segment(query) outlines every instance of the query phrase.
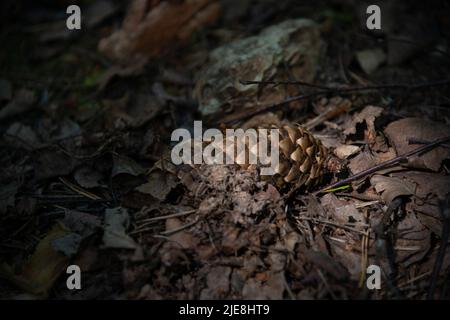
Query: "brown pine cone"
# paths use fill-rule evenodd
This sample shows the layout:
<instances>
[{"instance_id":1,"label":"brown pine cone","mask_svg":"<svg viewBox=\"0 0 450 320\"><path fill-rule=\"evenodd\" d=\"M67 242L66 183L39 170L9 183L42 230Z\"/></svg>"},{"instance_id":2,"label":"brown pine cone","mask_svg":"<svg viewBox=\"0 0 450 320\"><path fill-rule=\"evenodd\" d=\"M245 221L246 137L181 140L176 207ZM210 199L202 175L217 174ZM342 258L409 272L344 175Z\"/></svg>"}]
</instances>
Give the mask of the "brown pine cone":
<instances>
[{"instance_id":1,"label":"brown pine cone","mask_svg":"<svg viewBox=\"0 0 450 320\"><path fill-rule=\"evenodd\" d=\"M308 189L317 185L322 181L327 154L327 150L318 139L315 138L311 133L301 126L289 124L274 128L279 130L279 164L275 169L276 174L269 176L265 176L261 175L261 179L272 183L279 188L287 186L299 188L303 186ZM238 166L242 169L259 169L262 167L268 167L268 165L252 164L245 163ZM248 162L248 156L251 149L254 154L258 150L254 148L249 148L247 139L244 140L245 151L245 162ZM233 139L235 149L235 159L237 159L237 136L223 137L226 139ZM193 148L194 144L193 140L189 140L184 143L186 143ZM270 144L270 130L267 130L267 142ZM203 141L201 146L205 147L210 143ZM191 165L191 167L199 168L202 165ZM271 150L271 146L269 145L267 150ZM215 146L220 150L222 147ZM223 146L225 153L225 143ZM242 134L241 139L245 137Z\"/></svg>"},{"instance_id":2,"label":"brown pine cone","mask_svg":"<svg viewBox=\"0 0 450 320\"><path fill-rule=\"evenodd\" d=\"M287 183L294 184L298 187L303 186L310 188L320 183L322 179L324 170L324 166L327 156L327 149L322 145L321 141L315 138L311 133L301 126L295 125L285 125L279 129L280 135L279 149L280 147L280 164L276 171L277 174L269 178L279 187Z\"/></svg>"}]
</instances>

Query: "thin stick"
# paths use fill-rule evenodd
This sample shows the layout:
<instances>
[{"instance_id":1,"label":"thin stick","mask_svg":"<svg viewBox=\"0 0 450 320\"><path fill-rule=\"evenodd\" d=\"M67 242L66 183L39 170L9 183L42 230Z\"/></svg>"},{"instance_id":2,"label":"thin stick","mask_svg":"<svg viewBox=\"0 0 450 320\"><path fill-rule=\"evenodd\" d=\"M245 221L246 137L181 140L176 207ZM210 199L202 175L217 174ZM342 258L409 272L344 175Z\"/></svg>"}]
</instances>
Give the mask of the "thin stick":
<instances>
[{"instance_id":1,"label":"thin stick","mask_svg":"<svg viewBox=\"0 0 450 320\"><path fill-rule=\"evenodd\" d=\"M319 85L306 82L302 81L297 81L293 80L287 81L269 81L271 80L263 81L243 80L239 80L239 81L242 85L261 84L274 84L275 86L282 85L301 85L303 86L317 88L327 90L333 90L334 88L327 86Z\"/></svg>"},{"instance_id":2,"label":"thin stick","mask_svg":"<svg viewBox=\"0 0 450 320\"><path fill-rule=\"evenodd\" d=\"M301 220L305 220L314 222L320 224L322 224L330 226L337 228L339 228L354 232L359 233L365 235L366 233L365 231L359 230L355 228L344 225L339 224L331 221L316 219L318 218L306 217L299 217L296 219Z\"/></svg>"},{"instance_id":3,"label":"thin stick","mask_svg":"<svg viewBox=\"0 0 450 320\"><path fill-rule=\"evenodd\" d=\"M254 84L273 84L277 85L290 84L296 84L311 87L319 88L325 90L329 92L338 93L345 93L357 91L375 90L390 89L407 89L409 90L414 89L414 90L445 85L450 84L450 79L442 79L444 80L439 80L427 82L423 82L414 84L386 84L382 85L360 86L346 88L338 87L334 87L318 85L302 81L254 81L240 80L241 84L245 85Z\"/></svg>"},{"instance_id":4,"label":"thin stick","mask_svg":"<svg viewBox=\"0 0 450 320\"><path fill-rule=\"evenodd\" d=\"M224 119L218 119L217 122L228 123L246 119L257 114L283 106L295 101L306 100L318 96L326 94L353 93L353 92L388 89L400 89L415 90L446 85L450 84L450 79L444 79L430 82L426 82L414 84L391 84L367 86L344 88L323 86L301 81L259 81L239 80L243 85L260 83L264 84L268 83L279 84L297 84L305 86L320 88L326 88L309 94L290 97L280 102L261 107L253 111L249 112L245 110L236 114L232 114Z\"/></svg>"},{"instance_id":5,"label":"thin stick","mask_svg":"<svg viewBox=\"0 0 450 320\"><path fill-rule=\"evenodd\" d=\"M314 195L325 192L330 189L332 189L362 178L368 175L385 168L398 163L402 161L406 161L410 157L416 154L424 153L431 150L439 145L450 141L450 136L448 136L443 138L437 139L429 143L402 155L400 155L390 160L385 161L375 166L342 180L327 186L313 193Z\"/></svg>"},{"instance_id":6,"label":"thin stick","mask_svg":"<svg viewBox=\"0 0 450 320\"><path fill-rule=\"evenodd\" d=\"M190 214L195 212L196 211L194 208L193 210L189 210L177 213L154 217L146 219L139 221L142 227L142 224L147 224L148 222L152 222L162 220L166 220L166 219L178 217Z\"/></svg>"},{"instance_id":7,"label":"thin stick","mask_svg":"<svg viewBox=\"0 0 450 320\"><path fill-rule=\"evenodd\" d=\"M179 232L188 228L196 224L199 220L197 217L195 220L191 222L181 226L177 228L172 229L161 232L160 235L165 235L169 236Z\"/></svg>"}]
</instances>

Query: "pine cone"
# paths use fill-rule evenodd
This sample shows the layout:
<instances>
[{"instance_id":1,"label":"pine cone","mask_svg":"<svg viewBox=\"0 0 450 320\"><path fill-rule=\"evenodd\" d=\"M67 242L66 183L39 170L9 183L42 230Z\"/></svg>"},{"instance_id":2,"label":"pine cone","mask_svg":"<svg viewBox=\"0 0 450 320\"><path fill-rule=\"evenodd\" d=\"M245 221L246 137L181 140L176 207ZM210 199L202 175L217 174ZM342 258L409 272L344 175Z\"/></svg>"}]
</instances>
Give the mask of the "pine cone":
<instances>
[{"instance_id":1,"label":"pine cone","mask_svg":"<svg viewBox=\"0 0 450 320\"><path fill-rule=\"evenodd\" d=\"M302 186L309 188L314 186L321 182L323 175L324 165L327 155L327 149L322 145L321 141L315 138L311 133L301 126L293 125L285 125L279 129L280 136L279 140L280 160L279 166L276 171L278 173L270 178L276 185L280 187L287 183L294 184L299 187Z\"/></svg>"},{"instance_id":2,"label":"pine cone","mask_svg":"<svg viewBox=\"0 0 450 320\"><path fill-rule=\"evenodd\" d=\"M324 165L327 155L327 149L311 133L301 126L295 125L284 125L279 128L279 165L275 169L276 174L269 176L260 175L263 180L268 181L280 188L286 185L294 185L297 187L303 187L310 188L320 183L323 177ZM245 140L245 154L248 155L251 149L254 154L258 151L248 146L248 140ZM241 169L258 168L260 165L251 165L246 163L239 165ZM237 137L227 137L224 139L232 139L235 147L235 159L237 156ZM266 130L268 135L267 140L270 144L270 130ZM204 148L210 142L202 142ZM192 140L185 142L193 146ZM198 165L192 165L192 167L198 167ZM247 155L244 160L248 161ZM268 146L269 151L272 146ZM225 154L225 147L223 150Z\"/></svg>"},{"instance_id":3,"label":"pine cone","mask_svg":"<svg viewBox=\"0 0 450 320\"><path fill-rule=\"evenodd\" d=\"M298 187L304 186L308 188L312 187L321 182L323 175L324 165L327 155L327 149L322 145L320 140L316 139L308 130L300 126L291 124L279 127L279 166L275 169L276 174L272 176L261 176L263 180L272 182L278 187L288 184L292 184ZM245 164L239 166L244 169L251 167L251 165ZM270 132L268 129L268 142L270 142Z\"/></svg>"}]
</instances>

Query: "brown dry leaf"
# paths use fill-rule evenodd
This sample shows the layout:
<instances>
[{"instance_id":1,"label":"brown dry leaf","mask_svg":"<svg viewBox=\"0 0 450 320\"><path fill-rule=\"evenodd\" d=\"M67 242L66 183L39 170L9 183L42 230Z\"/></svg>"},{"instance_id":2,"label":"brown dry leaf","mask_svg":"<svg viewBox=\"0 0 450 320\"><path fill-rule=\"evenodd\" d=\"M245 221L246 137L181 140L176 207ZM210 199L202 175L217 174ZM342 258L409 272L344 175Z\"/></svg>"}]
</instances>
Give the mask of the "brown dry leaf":
<instances>
[{"instance_id":1,"label":"brown dry leaf","mask_svg":"<svg viewBox=\"0 0 450 320\"><path fill-rule=\"evenodd\" d=\"M356 208L355 204L344 200L338 199L333 193L329 193L322 197L321 202L322 205L337 222L341 224L354 223L363 222L363 216L361 212Z\"/></svg>"},{"instance_id":2,"label":"brown dry leaf","mask_svg":"<svg viewBox=\"0 0 450 320\"><path fill-rule=\"evenodd\" d=\"M356 153L360 150L360 147L353 145L339 145L334 151L334 153L337 157L341 159L345 159L352 155Z\"/></svg>"},{"instance_id":3,"label":"brown dry leaf","mask_svg":"<svg viewBox=\"0 0 450 320\"><path fill-rule=\"evenodd\" d=\"M198 244L199 243L198 239L193 236L190 232L186 230L182 230L182 231L177 232L170 236L169 235L169 239L175 242L181 246L181 247L186 249L191 248L195 248ZM182 221L176 218L171 218L166 220L166 231L168 231L180 228L183 224Z\"/></svg>"},{"instance_id":4,"label":"brown dry leaf","mask_svg":"<svg viewBox=\"0 0 450 320\"><path fill-rule=\"evenodd\" d=\"M362 152L355 157L351 159L349 164L348 166L353 174L356 174L372 167L376 165L377 161L375 157L369 152Z\"/></svg>"},{"instance_id":5,"label":"brown dry leaf","mask_svg":"<svg viewBox=\"0 0 450 320\"><path fill-rule=\"evenodd\" d=\"M153 170L148 177L148 182L137 187L136 190L140 192L145 194L149 194L154 197L162 201L164 200L172 189L177 186L179 182L177 178L171 174L160 170Z\"/></svg>"},{"instance_id":6,"label":"brown dry leaf","mask_svg":"<svg viewBox=\"0 0 450 320\"><path fill-rule=\"evenodd\" d=\"M355 114L350 122L345 125L344 135L356 134L356 124L364 122L368 125L367 126L369 132L375 132L374 122L377 117L381 115L383 108L369 105L364 108L361 112Z\"/></svg>"},{"instance_id":7,"label":"brown dry leaf","mask_svg":"<svg viewBox=\"0 0 450 320\"><path fill-rule=\"evenodd\" d=\"M227 295L230 289L230 275L232 270L230 267L222 266L212 267L207 275L206 280L207 288L203 289L200 295L200 300L211 299L224 299Z\"/></svg>"},{"instance_id":8,"label":"brown dry leaf","mask_svg":"<svg viewBox=\"0 0 450 320\"><path fill-rule=\"evenodd\" d=\"M16 275L11 267L5 264L0 264L0 276L4 277L11 281L22 289L33 294L45 297L57 279L66 268L69 262L69 258L60 252L56 251L52 243L56 240L68 235L71 232L65 228L61 223L56 223L44 238L40 241L30 259L26 264L21 274Z\"/></svg>"},{"instance_id":9,"label":"brown dry leaf","mask_svg":"<svg viewBox=\"0 0 450 320\"><path fill-rule=\"evenodd\" d=\"M349 279L350 275L347 269L339 262L335 260L327 254L317 251L309 250L305 252L305 257L313 264L318 268L319 268L334 278L338 280L344 281Z\"/></svg>"},{"instance_id":10,"label":"brown dry leaf","mask_svg":"<svg viewBox=\"0 0 450 320\"><path fill-rule=\"evenodd\" d=\"M393 177L389 177L381 175L374 175L370 180L376 191L381 194L382 199L388 204L397 197L401 196L414 195L416 187L414 183L406 180Z\"/></svg>"},{"instance_id":11,"label":"brown dry leaf","mask_svg":"<svg viewBox=\"0 0 450 320\"><path fill-rule=\"evenodd\" d=\"M250 278L245 284L242 291L242 295L243 299L260 300L264 300L268 299L275 300L279 300L283 298L283 294L285 289L285 284L284 276L282 272L278 272L270 275L268 280L264 283L254 278Z\"/></svg>"},{"instance_id":12,"label":"brown dry leaf","mask_svg":"<svg viewBox=\"0 0 450 320\"><path fill-rule=\"evenodd\" d=\"M427 227L437 235L440 236L442 232L442 227L440 210L439 205L439 199L445 199L450 191L450 177L441 174L425 172L401 172L393 174L395 176L412 181L417 185L415 192L415 197L413 197L412 201L406 204L407 211L416 214L421 223Z\"/></svg>"},{"instance_id":13,"label":"brown dry leaf","mask_svg":"<svg viewBox=\"0 0 450 320\"><path fill-rule=\"evenodd\" d=\"M353 103L349 99L343 98L339 96L336 96L329 99L324 97L319 100L314 106L314 111L318 115L304 124L304 127L311 131L314 127L340 115L349 111ZM333 124L337 129L339 126L333 123Z\"/></svg>"},{"instance_id":14,"label":"brown dry leaf","mask_svg":"<svg viewBox=\"0 0 450 320\"><path fill-rule=\"evenodd\" d=\"M442 123L432 121L421 118L406 118L390 123L385 130L385 132L391 143L395 148L398 155L403 154L418 148L424 144L409 144L410 139L426 143L443 137L450 136L450 127ZM415 168L428 169L435 171L439 170L442 161L449 158L450 154L450 148L438 147L430 151L429 151L422 155L413 157L408 161L408 165Z\"/></svg>"},{"instance_id":15,"label":"brown dry leaf","mask_svg":"<svg viewBox=\"0 0 450 320\"><path fill-rule=\"evenodd\" d=\"M347 269L350 275L352 280L358 280L361 274L361 253L353 251L347 249L344 244L339 242L330 240L329 244L332 254L337 260L339 262Z\"/></svg>"},{"instance_id":16,"label":"brown dry leaf","mask_svg":"<svg viewBox=\"0 0 450 320\"><path fill-rule=\"evenodd\" d=\"M395 244L396 254L396 260L402 262L407 268L407 266L420 260L426 255L430 247L431 233L418 219L415 214L407 214L403 220L398 224L397 231L398 238Z\"/></svg>"},{"instance_id":17,"label":"brown dry leaf","mask_svg":"<svg viewBox=\"0 0 450 320\"><path fill-rule=\"evenodd\" d=\"M251 128L270 128L273 126L280 127L283 125L278 114L277 116L277 114L270 112L254 116L242 124L241 128L245 130Z\"/></svg>"},{"instance_id":18,"label":"brown dry leaf","mask_svg":"<svg viewBox=\"0 0 450 320\"><path fill-rule=\"evenodd\" d=\"M179 44L185 42L193 31L197 30L206 25L213 22L218 18L220 10L220 5L217 1L203 0L163 1L155 3L149 0L134 0L130 7L123 23L122 29L101 40L99 44L99 50L108 57L123 64L138 64L149 59L157 57L174 44Z\"/></svg>"}]
</instances>

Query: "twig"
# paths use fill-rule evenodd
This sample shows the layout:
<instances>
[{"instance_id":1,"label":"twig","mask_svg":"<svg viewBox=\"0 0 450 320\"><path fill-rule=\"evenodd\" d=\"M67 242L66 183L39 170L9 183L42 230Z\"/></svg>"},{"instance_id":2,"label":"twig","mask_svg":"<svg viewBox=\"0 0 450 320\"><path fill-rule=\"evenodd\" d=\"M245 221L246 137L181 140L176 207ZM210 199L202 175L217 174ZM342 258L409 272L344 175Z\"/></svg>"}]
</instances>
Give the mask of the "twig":
<instances>
[{"instance_id":1,"label":"twig","mask_svg":"<svg viewBox=\"0 0 450 320\"><path fill-rule=\"evenodd\" d=\"M317 88L327 90L333 90L333 88L332 87L314 84L302 81L291 80L289 81L269 81L271 80L263 81L243 80L239 80L239 81L242 85L261 84L274 84L275 86L282 85L301 85L303 86Z\"/></svg>"},{"instance_id":2,"label":"twig","mask_svg":"<svg viewBox=\"0 0 450 320\"><path fill-rule=\"evenodd\" d=\"M291 300L296 300L295 296L292 291L287 281L285 274L283 272L283 280L285 288Z\"/></svg>"},{"instance_id":3,"label":"twig","mask_svg":"<svg viewBox=\"0 0 450 320\"><path fill-rule=\"evenodd\" d=\"M145 224L149 222L152 222L160 220L166 220L166 219L178 217L190 214L195 212L197 210L193 209L195 210L189 210L177 213L160 216L150 218L139 221L139 223Z\"/></svg>"},{"instance_id":4,"label":"twig","mask_svg":"<svg viewBox=\"0 0 450 320\"><path fill-rule=\"evenodd\" d=\"M181 226L177 228L172 229L161 232L160 235L165 235L169 236L179 232L190 227L194 225L199 221L198 217L193 221L191 222Z\"/></svg>"},{"instance_id":5,"label":"twig","mask_svg":"<svg viewBox=\"0 0 450 320\"><path fill-rule=\"evenodd\" d=\"M331 92L328 90L319 91L309 94L297 96L290 97L280 102L269 105L259 107L255 110L251 111L244 110L236 114L232 114L227 117L219 119L217 122L225 123L231 123L236 121L243 120L255 115L277 108L295 101L299 101L304 100Z\"/></svg>"},{"instance_id":6,"label":"twig","mask_svg":"<svg viewBox=\"0 0 450 320\"><path fill-rule=\"evenodd\" d=\"M385 161L368 169L342 180L327 186L313 193L314 195L325 192L330 189L332 189L362 178L375 172L400 162L408 160L408 158L416 154L422 154L438 146L439 145L450 141L450 136L448 136L443 138L437 139L429 143L404 154L398 156L390 160Z\"/></svg>"},{"instance_id":7,"label":"twig","mask_svg":"<svg viewBox=\"0 0 450 320\"><path fill-rule=\"evenodd\" d=\"M250 112L246 111L243 111L218 120L219 122L226 123L231 123L236 121L243 120L266 111L272 110L295 101L306 100L318 96L326 94L352 93L353 92L377 90L389 89L393 89L416 90L446 85L450 84L450 79L444 79L435 81L412 84L392 84L378 85L344 88L323 86L301 81L259 81L239 80L242 84L246 85L262 83L263 84L297 84L305 86L320 88L326 88L309 94L290 97L280 102L265 106L259 108Z\"/></svg>"},{"instance_id":8,"label":"twig","mask_svg":"<svg viewBox=\"0 0 450 320\"><path fill-rule=\"evenodd\" d=\"M317 272L323 283L326 289L329 293L331 295L332 299L337 300L337 298L333 291L332 292L331 288L328 283L325 277L320 269L317 269Z\"/></svg>"},{"instance_id":9,"label":"twig","mask_svg":"<svg viewBox=\"0 0 450 320\"><path fill-rule=\"evenodd\" d=\"M443 79L434 81L424 82L413 84L395 84L373 85L368 86L344 87L335 87L318 85L302 81L249 81L241 80L240 82L245 85L246 84L273 84L277 85L282 84L297 84L305 86L319 88L325 90L321 92L343 93L347 93L359 91L375 90L392 89L400 89L415 90L433 87L442 86L450 84L450 79Z\"/></svg>"},{"instance_id":10,"label":"twig","mask_svg":"<svg viewBox=\"0 0 450 320\"><path fill-rule=\"evenodd\" d=\"M318 218L306 217L299 217L295 219L310 221L315 223L320 224L331 226L337 228L345 229L346 230L358 233L365 235L366 233L365 231L359 230L355 228L344 225L339 224L331 221L316 219Z\"/></svg>"}]
</instances>

